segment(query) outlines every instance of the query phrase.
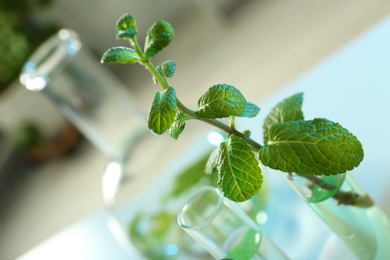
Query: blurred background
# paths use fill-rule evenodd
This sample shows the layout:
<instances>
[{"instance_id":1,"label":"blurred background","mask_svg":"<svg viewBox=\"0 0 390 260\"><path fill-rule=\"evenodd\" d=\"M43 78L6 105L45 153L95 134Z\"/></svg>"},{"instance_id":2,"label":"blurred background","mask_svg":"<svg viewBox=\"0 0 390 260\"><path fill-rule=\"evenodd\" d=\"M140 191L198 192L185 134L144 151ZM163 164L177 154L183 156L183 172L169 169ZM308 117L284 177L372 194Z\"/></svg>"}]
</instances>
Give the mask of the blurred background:
<instances>
[{"instance_id":1,"label":"blurred background","mask_svg":"<svg viewBox=\"0 0 390 260\"><path fill-rule=\"evenodd\" d=\"M118 0L114 1L98 0L1 0L0 5L0 259L14 259L74 222L90 215L102 208L101 193L101 179L107 160L98 150L93 147L44 99L31 95L18 83L18 76L21 68L31 53L46 39L61 28L70 28L78 33L83 43L98 63L101 56L109 47L127 44L116 39L115 23L122 14L128 12L136 17L141 39L156 19L166 19L172 24L176 31L175 39L170 46L159 55L156 62L170 59L177 62L177 72L172 82L184 104L196 104L197 98L210 86L217 83L228 83L241 89L245 96L250 96L255 101L260 102L277 90L390 14L390 1L384 0L365 1L361 0L311 0L167 0L163 1L141 0ZM146 70L139 66L101 65L114 74L139 101L139 105L145 114L155 91L147 86L153 84Z\"/></svg>"}]
</instances>

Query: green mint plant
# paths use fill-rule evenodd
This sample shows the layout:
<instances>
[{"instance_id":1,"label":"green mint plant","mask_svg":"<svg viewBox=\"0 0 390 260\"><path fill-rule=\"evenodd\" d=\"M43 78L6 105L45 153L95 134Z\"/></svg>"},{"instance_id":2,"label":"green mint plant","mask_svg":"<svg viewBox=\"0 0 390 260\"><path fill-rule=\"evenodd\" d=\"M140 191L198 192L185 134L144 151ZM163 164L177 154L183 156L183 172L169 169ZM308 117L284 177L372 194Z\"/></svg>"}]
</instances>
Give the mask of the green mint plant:
<instances>
[{"instance_id":1,"label":"green mint plant","mask_svg":"<svg viewBox=\"0 0 390 260\"><path fill-rule=\"evenodd\" d=\"M263 177L259 162L271 168L292 174L293 173L307 178L326 189L331 185L322 182L319 177L325 175L334 175L344 173L357 167L363 159L364 153L360 141L351 133L339 124L325 118L305 119L302 111L303 93L296 94L284 100L276 105L265 119L263 125L264 145L260 144L251 138L249 131L241 131L235 128L235 118L240 117L253 118L257 116L260 110L255 104L248 102L241 92L236 88L227 84L217 84L211 87L199 98L196 111L182 104L176 94L175 88L169 84L168 79L174 76L176 65L174 61L168 60L157 66L153 65L152 58L173 40L175 33L171 24L163 20L157 21L149 30L146 37L144 48L140 46L137 40L137 31L136 21L131 14L125 14L116 22L117 38L130 41L130 47L113 47L107 50L102 57L101 62L106 63L141 64L151 73L154 83L160 85L162 89L155 94L148 117L148 127L155 133L160 135L168 132L174 139L178 139L189 120L198 120L209 124L227 133L227 138L211 155L206 166L206 172L218 172L218 184L226 197L234 201L241 202L249 199L261 188ZM333 197L341 204L361 206L357 197L353 194L337 192Z\"/></svg>"}]
</instances>

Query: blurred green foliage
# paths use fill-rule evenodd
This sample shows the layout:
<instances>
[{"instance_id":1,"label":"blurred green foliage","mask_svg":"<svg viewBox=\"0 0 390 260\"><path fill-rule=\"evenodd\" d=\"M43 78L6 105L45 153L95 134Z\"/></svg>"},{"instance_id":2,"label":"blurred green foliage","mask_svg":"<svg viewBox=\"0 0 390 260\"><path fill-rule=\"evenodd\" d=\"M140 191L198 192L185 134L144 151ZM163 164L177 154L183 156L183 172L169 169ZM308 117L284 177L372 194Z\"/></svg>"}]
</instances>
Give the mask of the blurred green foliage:
<instances>
[{"instance_id":1,"label":"blurred green foliage","mask_svg":"<svg viewBox=\"0 0 390 260\"><path fill-rule=\"evenodd\" d=\"M0 2L0 91L4 90L18 75L22 66L32 52L48 37L57 30L57 26L50 24L41 24L36 21L33 16L34 12L40 8L49 6L52 2L52 0L5 0Z\"/></svg>"},{"instance_id":2,"label":"blurred green foliage","mask_svg":"<svg viewBox=\"0 0 390 260\"><path fill-rule=\"evenodd\" d=\"M22 149L26 149L34 146L40 143L43 139L43 135L37 124L33 122L24 122L23 124L19 126L13 134L13 143L16 148Z\"/></svg>"}]
</instances>

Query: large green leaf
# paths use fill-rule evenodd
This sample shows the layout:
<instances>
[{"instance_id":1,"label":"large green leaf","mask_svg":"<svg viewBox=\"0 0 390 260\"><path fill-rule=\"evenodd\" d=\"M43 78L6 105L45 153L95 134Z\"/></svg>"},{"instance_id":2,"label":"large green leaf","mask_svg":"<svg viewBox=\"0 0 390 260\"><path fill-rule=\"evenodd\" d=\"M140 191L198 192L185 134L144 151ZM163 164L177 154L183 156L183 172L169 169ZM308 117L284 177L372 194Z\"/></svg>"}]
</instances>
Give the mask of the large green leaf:
<instances>
[{"instance_id":1,"label":"large green leaf","mask_svg":"<svg viewBox=\"0 0 390 260\"><path fill-rule=\"evenodd\" d=\"M241 138L232 134L228 139L219 145L217 168L219 175L218 185L219 185L224 193L224 196L234 201L238 202L247 200L257 193L261 186L263 177L262 176L260 167L251 147Z\"/></svg>"},{"instance_id":2,"label":"large green leaf","mask_svg":"<svg viewBox=\"0 0 390 260\"><path fill-rule=\"evenodd\" d=\"M290 121L276 124L271 127L268 140L260 150L259 156L263 164L271 168L280 170L286 172L294 172L299 174L320 175L330 175L343 173L358 166L363 159L364 155L361 143L353 134L339 124L325 119L319 118L314 120L304 121L306 120Z\"/></svg>"},{"instance_id":3,"label":"large green leaf","mask_svg":"<svg viewBox=\"0 0 390 260\"><path fill-rule=\"evenodd\" d=\"M158 52L164 48L173 40L175 33L173 28L169 22L162 20L158 20L149 30L146 38L144 50L146 55L146 58L149 58L155 56Z\"/></svg>"},{"instance_id":4,"label":"large green leaf","mask_svg":"<svg viewBox=\"0 0 390 260\"><path fill-rule=\"evenodd\" d=\"M135 63L141 60L135 50L130 48L124 47L113 47L109 49L103 54L103 55L101 59L101 63L121 63L125 64L130 63Z\"/></svg>"},{"instance_id":5,"label":"large green leaf","mask_svg":"<svg viewBox=\"0 0 390 260\"><path fill-rule=\"evenodd\" d=\"M123 16L119 18L116 25L117 33L117 38L120 39L129 39L133 37L137 34L136 20L134 18L131 14L124 14Z\"/></svg>"},{"instance_id":6,"label":"large green leaf","mask_svg":"<svg viewBox=\"0 0 390 260\"><path fill-rule=\"evenodd\" d=\"M220 118L232 116L238 116L243 113L246 107L246 101L244 97L239 90L234 87L230 85L224 84L219 84L211 87L207 92L202 95L198 101L198 110L196 113L197 116L205 118Z\"/></svg>"},{"instance_id":7,"label":"large green leaf","mask_svg":"<svg viewBox=\"0 0 390 260\"><path fill-rule=\"evenodd\" d=\"M285 99L279 103L274 106L271 111L264 120L263 124L263 128L264 142L267 142L269 138L269 131L272 126L277 123L281 123L290 121L295 120L304 120L302 109L301 111L303 99L303 93L299 93Z\"/></svg>"},{"instance_id":8,"label":"large green leaf","mask_svg":"<svg viewBox=\"0 0 390 260\"><path fill-rule=\"evenodd\" d=\"M156 133L161 134L168 130L175 118L176 112L176 95L175 91L171 86L163 91L157 92L154 98L150 111L148 119L148 127Z\"/></svg>"}]
</instances>

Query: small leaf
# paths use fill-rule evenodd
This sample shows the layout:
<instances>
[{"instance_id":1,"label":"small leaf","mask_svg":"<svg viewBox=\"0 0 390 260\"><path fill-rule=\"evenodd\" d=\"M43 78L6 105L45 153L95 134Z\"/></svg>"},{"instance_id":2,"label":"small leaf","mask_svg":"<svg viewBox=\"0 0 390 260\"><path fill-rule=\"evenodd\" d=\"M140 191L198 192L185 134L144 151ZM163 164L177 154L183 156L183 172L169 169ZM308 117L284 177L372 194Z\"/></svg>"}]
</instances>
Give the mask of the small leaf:
<instances>
[{"instance_id":1,"label":"small leaf","mask_svg":"<svg viewBox=\"0 0 390 260\"><path fill-rule=\"evenodd\" d=\"M257 116L260 110L260 108L254 104L247 102L244 111L237 117L243 117L252 118Z\"/></svg>"},{"instance_id":2,"label":"small leaf","mask_svg":"<svg viewBox=\"0 0 390 260\"><path fill-rule=\"evenodd\" d=\"M319 175L330 175L343 173L358 166L363 159L364 155L361 143L354 135L337 123L324 119L319 118L307 121L304 120L290 121L273 125L270 130L269 135L269 139L265 145L261 148L259 153L260 159L265 166L287 172L294 172L298 174Z\"/></svg>"},{"instance_id":3,"label":"small leaf","mask_svg":"<svg viewBox=\"0 0 390 260\"><path fill-rule=\"evenodd\" d=\"M302 109L301 111L303 99L303 93L299 93L285 99L273 107L271 111L268 115L264 120L263 127L264 142L267 142L269 137L268 136L269 131L272 126L277 123L281 123L290 121L295 120L304 120Z\"/></svg>"},{"instance_id":4,"label":"small leaf","mask_svg":"<svg viewBox=\"0 0 390 260\"><path fill-rule=\"evenodd\" d=\"M146 55L146 58L150 58L154 56L161 50L167 46L173 39L175 34L174 30L170 23L167 23L169 22L162 20L158 20L149 30L146 38L144 50Z\"/></svg>"},{"instance_id":5,"label":"small leaf","mask_svg":"<svg viewBox=\"0 0 390 260\"><path fill-rule=\"evenodd\" d=\"M174 121L169 129L169 133L173 139L178 139L179 136L183 131L185 127L185 121L192 119L192 118L181 112L177 112Z\"/></svg>"},{"instance_id":6,"label":"small leaf","mask_svg":"<svg viewBox=\"0 0 390 260\"><path fill-rule=\"evenodd\" d=\"M137 34L136 20L134 18L131 14L124 14L123 16L118 19L116 27L117 33L117 38L120 39L129 39L133 37Z\"/></svg>"},{"instance_id":7,"label":"small leaf","mask_svg":"<svg viewBox=\"0 0 390 260\"><path fill-rule=\"evenodd\" d=\"M109 49L103 54L103 55L101 59L101 63L121 63L125 64L130 63L135 63L139 61L140 61L140 59L138 55L134 49L123 47L113 47Z\"/></svg>"},{"instance_id":8,"label":"small leaf","mask_svg":"<svg viewBox=\"0 0 390 260\"><path fill-rule=\"evenodd\" d=\"M169 60L164 62L163 63L156 67L156 69L162 76L166 78L170 78L173 77L174 74L176 69L176 62ZM155 84L157 84L157 80L153 77L153 80Z\"/></svg>"},{"instance_id":9,"label":"small leaf","mask_svg":"<svg viewBox=\"0 0 390 260\"><path fill-rule=\"evenodd\" d=\"M157 92L154 98L148 119L148 125L149 129L153 130L157 134L161 134L168 130L173 122L175 118L176 112L176 95L175 90L171 87L170 87L160 92Z\"/></svg>"},{"instance_id":10,"label":"small leaf","mask_svg":"<svg viewBox=\"0 0 390 260\"><path fill-rule=\"evenodd\" d=\"M251 131L249 130L244 130L243 132L244 136L248 137L249 139L251 135Z\"/></svg>"},{"instance_id":11,"label":"small leaf","mask_svg":"<svg viewBox=\"0 0 390 260\"><path fill-rule=\"evenodd\" d=\"M245 109L247 103L244 97L239 90L234 87L230 85L224 84L219 84L211 87L207 92L202 95L198 101L198 111L196 111L196 115L200 117L207 118L220 118L232 116L237 116L241 114Z\"/></svg>"},{"instance_id":12,"label":"small leaf","mask_svg":"<svg viewBox=\"0 0 390 260\"><path fill-rule=\"evenodd\" d=\"M169 129L169 132L170 136L176 140L178 139L178 138L185 128L185 121L174 121L171 125Z\"/></svg>"},{"instance_id":13,"label":"small leaf","mask_svg":"<svg viewBox=\"0 0 390 260\"><path fill-rule=\"evenodd\" d=\"M169 78L173 77L174 74L176 69L176 62L169 60L162 63L162 64L157 67L157 69L161 71L163 76L167 78Z\"/></svg>"},{"instance_id":14,"label":"small leaf","mask_svg":"<svg viewBox=\"0 0 390 260\"><path fill-rule=\"evenodd\" d=\"M262 176L260 168L251 147L241 138L232 134L231 136L220 145L218 156L218 167L219 179L218 184L224 193L224 196L234 201L238 202L247 200L257 193L261 186L263 177Z\"/></svg>"}]
</instances>

